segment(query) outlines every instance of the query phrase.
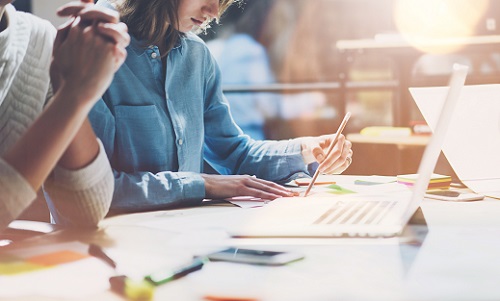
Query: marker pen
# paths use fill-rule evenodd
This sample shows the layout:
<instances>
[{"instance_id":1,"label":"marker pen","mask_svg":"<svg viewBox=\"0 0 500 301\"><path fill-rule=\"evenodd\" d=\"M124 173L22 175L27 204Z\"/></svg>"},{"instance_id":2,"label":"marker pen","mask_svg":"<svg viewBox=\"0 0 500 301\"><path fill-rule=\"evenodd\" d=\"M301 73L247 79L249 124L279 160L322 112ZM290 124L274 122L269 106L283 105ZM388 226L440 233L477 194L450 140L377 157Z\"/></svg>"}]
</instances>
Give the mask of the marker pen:
<instances>
[{"instance_id":1,"label":"marker pen","mask_svg":"<svg viewBox=\"0 0 500 301\"><path fill-rule=\"evenodd\" d=\"M150 282L143 279L139 280L132 279L124 275L120 275L118 276L114 276L109 279L111 290L116 293L127 298L128 300L139 301L148 301L153 300L154 292L155 288ZM100 259L107 264L113 268L116 273L117 267L116 262L112 259L105 253L101 247L95 244L90 244L88 251L90 255Z\"/></svg>"},{"instance_id":2,"label":"marker pen","mask_svg":"<svg viewBox=\"0 0 500 301\"><path fill-rule=\"evenodd\" d=\"M207 259L201 258L196 258L188 264L172 271L159 271L149 275L145 277L145 279L155 285L160 285L185 276L193 272L200 270L203 266L206 260Z\"/></svg>"}]
</instances>

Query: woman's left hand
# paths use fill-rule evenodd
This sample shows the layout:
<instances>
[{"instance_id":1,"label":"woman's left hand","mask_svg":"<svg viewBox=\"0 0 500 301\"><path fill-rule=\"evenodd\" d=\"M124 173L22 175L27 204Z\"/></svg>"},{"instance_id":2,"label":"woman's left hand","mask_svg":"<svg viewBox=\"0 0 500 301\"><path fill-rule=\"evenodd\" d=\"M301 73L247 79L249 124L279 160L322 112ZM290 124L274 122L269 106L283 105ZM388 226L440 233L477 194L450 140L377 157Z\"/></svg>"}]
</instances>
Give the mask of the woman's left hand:
<instances>
[{"instance_id":1,"label":"woman's left hand","mask_svg":"<svg viewBox=\"0 0 500 301\"><path fill-rule=\"evenodd\" d=\"M340 174L348 168L352 161L352 157L353 153L352 148L352 143L346 139L344 135L340 135L330 154L327 156L328 148L333 141L335 136L333 133L332 135L324 135L316 137L306 137L298 138L300 141L302 149L302 155L305 163L308 164L315 162L319 162L319 171L326 174Z\"/></svg>"}]
</instances>

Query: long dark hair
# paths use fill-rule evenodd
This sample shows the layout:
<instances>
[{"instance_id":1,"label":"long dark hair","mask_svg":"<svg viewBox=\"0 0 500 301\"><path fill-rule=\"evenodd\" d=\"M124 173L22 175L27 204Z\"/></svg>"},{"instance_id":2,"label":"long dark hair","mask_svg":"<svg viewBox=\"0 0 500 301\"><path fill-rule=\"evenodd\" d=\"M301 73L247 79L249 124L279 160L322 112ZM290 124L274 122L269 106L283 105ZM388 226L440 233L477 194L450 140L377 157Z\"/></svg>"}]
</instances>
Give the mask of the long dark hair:
<instances>
[{"instance_id":1,"label":"long dark hair","mask_svg":"<svg viewBox=\"0 0 500 301\"><path fill-rule=\"evenodd\" d=\"M130 33L135 37L148 45L156 45L163 50L162 56L167 55L170 50L177 44L183 33L177 30L179 24L178 11L179 4L181 0L123 0L117 7L121 15L122 21L127 24ZM219 0L219 16L234 2L240 0Z\"/></svg>"}]
</instances>

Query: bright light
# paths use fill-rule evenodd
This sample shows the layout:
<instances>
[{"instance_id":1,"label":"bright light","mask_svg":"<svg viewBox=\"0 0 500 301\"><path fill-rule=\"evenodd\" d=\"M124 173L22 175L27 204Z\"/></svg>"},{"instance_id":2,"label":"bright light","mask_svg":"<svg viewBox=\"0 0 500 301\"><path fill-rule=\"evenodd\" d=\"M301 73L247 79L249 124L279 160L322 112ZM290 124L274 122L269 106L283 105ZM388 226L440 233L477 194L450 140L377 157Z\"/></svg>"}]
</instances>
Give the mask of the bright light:
<instances>
[{"instance_id":1,"label":"bright light","mask_svg":"<svg viewBox=\"0 0 500 301\"><path fill-rule=\"evenodd\" d=\"M447 45L443 42L447 39L457 41L457 38L465 38L474 34L479 22L489 6L490 0L396 0L394 4L394 16L396 26L405 39L417 48L425 52L434 53L450 53L455 51L462 47L459 42L453 45Z\"/></svg>"}]
</instances>

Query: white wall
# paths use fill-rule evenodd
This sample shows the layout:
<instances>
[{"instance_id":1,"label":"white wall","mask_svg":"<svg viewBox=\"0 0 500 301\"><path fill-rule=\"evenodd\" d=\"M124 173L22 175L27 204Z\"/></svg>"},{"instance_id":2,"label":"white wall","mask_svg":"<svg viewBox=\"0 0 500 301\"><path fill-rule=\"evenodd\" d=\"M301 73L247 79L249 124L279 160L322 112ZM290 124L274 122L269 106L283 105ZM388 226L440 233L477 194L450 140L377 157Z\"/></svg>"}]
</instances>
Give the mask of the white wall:
<instances>
[{"instance_id":1,"label":"white wall","mask_svg":"<svg viewBox=\"0 0 500 301\"><path fill-rule=\"evenodd\" d=\"M56 12L57 8L71 1L69 0L32 0L32 9L34 14L42 18L50 21L56 26L62 24L65 20L65 18L61 18L57 16Z\"/></svg>"}]
</instances>

